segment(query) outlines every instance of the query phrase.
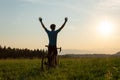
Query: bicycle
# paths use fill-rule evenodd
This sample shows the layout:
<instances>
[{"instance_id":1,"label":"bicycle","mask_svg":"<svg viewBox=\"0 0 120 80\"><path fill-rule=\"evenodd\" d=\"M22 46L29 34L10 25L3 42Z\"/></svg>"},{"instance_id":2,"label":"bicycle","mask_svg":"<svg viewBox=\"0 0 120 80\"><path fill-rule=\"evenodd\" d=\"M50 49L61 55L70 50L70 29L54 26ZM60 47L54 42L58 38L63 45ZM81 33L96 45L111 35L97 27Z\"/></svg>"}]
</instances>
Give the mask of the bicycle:
<instances>
[{"instance_id":1,"label":"bicycle","mask_svg":"<svg viewBox=\"0 0 120 80\"><path fill-rule=\"evenodd\" d=\"M48 60L47 60L49 56L48 55L48 51L47 54L42 54L41 65L41 69L44 70L44 65L47 69L48 68L51 66L48 64ZM59 54L62 50L62 48L61 47L57 47L57 51L59 48ZM50 46L46 45L44 46L48 48ZM59 59L60 58L57 58L57 64L59 60ZM58 55L56 56L58 57ZM54 58L53 56L52 58ZM54 62L54 61L53 60L53 62Z\"/></svg>"}]
</instances>

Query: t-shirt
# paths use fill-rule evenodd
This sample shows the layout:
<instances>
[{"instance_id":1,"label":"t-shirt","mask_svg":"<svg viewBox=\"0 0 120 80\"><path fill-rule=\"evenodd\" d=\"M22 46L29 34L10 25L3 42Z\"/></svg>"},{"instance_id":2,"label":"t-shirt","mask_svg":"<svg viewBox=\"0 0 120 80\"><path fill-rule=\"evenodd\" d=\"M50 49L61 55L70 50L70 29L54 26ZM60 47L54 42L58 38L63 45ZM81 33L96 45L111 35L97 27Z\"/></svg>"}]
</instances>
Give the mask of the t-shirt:
<instances>
[{"instance_id":1,"label":"t-shirt","mask_svg":"<svg viewBox=\"0 0 120 80\"><path fill-rule=\"evenodd\" d=\"M49 45L52 46L56 46L57 42L57 35L60 30L52 31L50 31L46 29L45 30L47 33L49 40Z\"/></svg>"}]
</instances>

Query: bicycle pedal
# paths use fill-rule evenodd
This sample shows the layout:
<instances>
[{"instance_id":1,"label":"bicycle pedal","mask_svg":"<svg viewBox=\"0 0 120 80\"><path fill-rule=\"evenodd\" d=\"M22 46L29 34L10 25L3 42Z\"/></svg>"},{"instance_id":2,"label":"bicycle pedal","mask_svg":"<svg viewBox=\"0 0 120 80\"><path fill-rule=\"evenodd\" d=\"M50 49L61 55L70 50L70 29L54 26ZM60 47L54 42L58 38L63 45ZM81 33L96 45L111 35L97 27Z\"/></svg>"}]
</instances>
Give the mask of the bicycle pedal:
<instances>
[{"instance_id":1,"label":"bicycle pedal","mask_svg":"<svg viewBox=\"0 0 120 80\"><path fill-rule=\"evenodd\" d=\"M46 62L43 63L46 65L48 65L48 63Z\"/></svg>"}]
</instances>

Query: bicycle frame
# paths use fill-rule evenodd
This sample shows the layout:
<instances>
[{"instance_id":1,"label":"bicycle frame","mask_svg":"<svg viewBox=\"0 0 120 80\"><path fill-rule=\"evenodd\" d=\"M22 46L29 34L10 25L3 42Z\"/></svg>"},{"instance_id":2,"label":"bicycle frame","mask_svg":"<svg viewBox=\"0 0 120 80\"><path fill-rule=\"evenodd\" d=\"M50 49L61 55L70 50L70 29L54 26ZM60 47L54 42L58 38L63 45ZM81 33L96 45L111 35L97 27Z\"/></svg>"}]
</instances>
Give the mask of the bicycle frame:
<instances>
[{"instance_id":1,"label":"bicycle frame","mask_svg":"<svg viewBox=\"0 0 120 80\"><path fill-rule=\"evenodd\" d=\"M44 70L44 65L49 66L47 62L44 61L45 58L48 58L48 54L47 56L43 55L42 56L41 65L41 69ZM62 50L62 48L61 47L57 47L58 50L59 48L59 54ZM45 45L45 47L50 47L47 45Z\"/></svg>"}]
</instances>

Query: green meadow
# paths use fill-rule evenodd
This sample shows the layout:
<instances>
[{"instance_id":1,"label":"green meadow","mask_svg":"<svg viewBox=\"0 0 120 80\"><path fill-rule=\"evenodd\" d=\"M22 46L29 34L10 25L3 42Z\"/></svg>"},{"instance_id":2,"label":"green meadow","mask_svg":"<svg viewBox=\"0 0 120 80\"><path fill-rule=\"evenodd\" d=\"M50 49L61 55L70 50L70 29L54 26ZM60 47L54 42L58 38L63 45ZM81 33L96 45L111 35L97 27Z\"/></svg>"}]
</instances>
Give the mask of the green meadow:
<instances>
[{"instance_id":1,"label":"green meadow","mask_svg":"<svg viewBox=\"0 0 120 80\"><path fill-rule=\"evenodd\" d=\"M101 58L97 58L93 57L95 58L61 58L59 62L59 66L58 66L55 68L49 69L45 69L43 72L41 69L41 60L39 59L12 59L0 60L0 80L120 80L120 58L118 57L111 57Z\"/></svg>"}]
</instances>

